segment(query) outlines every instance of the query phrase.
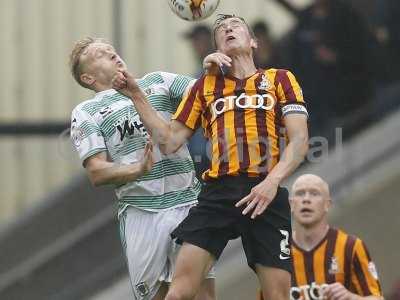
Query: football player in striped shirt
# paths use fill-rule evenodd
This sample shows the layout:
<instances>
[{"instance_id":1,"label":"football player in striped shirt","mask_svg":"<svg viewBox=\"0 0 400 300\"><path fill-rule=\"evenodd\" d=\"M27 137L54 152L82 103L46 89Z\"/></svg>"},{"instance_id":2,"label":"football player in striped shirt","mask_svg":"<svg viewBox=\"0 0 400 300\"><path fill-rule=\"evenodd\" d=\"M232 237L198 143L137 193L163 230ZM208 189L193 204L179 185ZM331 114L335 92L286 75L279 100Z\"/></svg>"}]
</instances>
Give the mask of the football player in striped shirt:
<instances>
[{"instance_id":1,"label":"football player in striped shirt","mask_svg":"<svg viewBox=\"0 0 400 300\"><path fill-rule=\"evenodd\" d=\"M317 300L321 299L332 300L359 300L363 299L376 300L383 299L376 267L363 241L356 236L350 235L343 231L329 226L328 221L328 212L331 206L331 202L328 184L316 175L307 174L299 177L294 183L290 200L293 217L293 234L292 251L293 271L291 293L290 300Z\"/></svg>"},{"instance_id":2,"label":"football player in striped shirt","mask_svg":"<svg viewBox=\"0 0 400 300\"><path fill-rule=\"evenodd\" d=\"M200 195L198 205L191 210L187 217L172 234L184 243L178 255L176 271L166 299L192 299L204 278L230 239L241 237L249 265L259 277L265 297L272 300L287 300L289 296L291 263L289 243L291 232L289 203L287 190L279 186L280 182L294 171L304 158L308 148L307 113L300 87L292 73L286 70L274 69L263 70L254 67L253 50L257 43L251 30L243 19L232 15L222 15L215 23L214 32L217 49L226 56L226 63L230 66L226 74L207 74L198 79L178 108L171 122L164 122L144 98L129 72L118 72L113 81L116 88L131 98L145 125L165 153L174 153L201 125L211 144L212 154L210 168L202 175L205 182ZM285 148L286 135L290 143Z\"/></svg>"},{"instance_id":3,"label":"football player in striped shirt","mask_svg":"<svg viewBox=\"0 0 400 300\"><path fill-rule=\"evenodd\" d=\"M72 113L71 126L71 137L91 181L94 185L115 184L119 208L118 214L120 226L120 234L126 257L135 299L147 300L164 299L168 284L171 280L178 248L171 238L170 233L187 214L189 210L197 201L200 184L196 178L193 163L185 144L175 154L167 156L160 152L157 145L152 146L147 132L130 99L112 88L112 78L117 70L127 68L124 62L118 55L112 45L100 39L87 38L77 42L71 54L70 61L72 75L80 85L96 92L92 98L77 105ZM149 102L162 117L169 120L179 104L185 91L190 85L193 79L189 77L165 72L153 72L135 81ZM214 283L211 275L204 281L197 299L214 299Z\"/></svg>"}]
</instances>

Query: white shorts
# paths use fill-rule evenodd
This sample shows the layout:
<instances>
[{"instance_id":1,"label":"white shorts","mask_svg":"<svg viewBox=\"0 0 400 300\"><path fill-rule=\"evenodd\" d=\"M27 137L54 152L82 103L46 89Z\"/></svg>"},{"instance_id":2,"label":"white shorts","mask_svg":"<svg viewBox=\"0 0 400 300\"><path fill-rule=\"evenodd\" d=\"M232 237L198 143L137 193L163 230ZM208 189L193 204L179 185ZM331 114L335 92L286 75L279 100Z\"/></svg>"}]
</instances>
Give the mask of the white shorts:
<instances>
[{"instance_id":1,"label":"white shorts","mask_svg":"<svg viewBox=\"0 0 400 300\"><path fill-rule=\"evenodd\" d=\"M171 282L177 254L180 246L171 239L170 234L187 215L190 208L194 205L186 205L186 206L174 208L156 213L143 210L132 207L128 207L120 217L120 231L122 244L124 248L134 295L134 299L140 300L151 299L155 296L163 281L167 282ZM213 269L206 278L215 278Z\"/></svg>"}]
</instances>

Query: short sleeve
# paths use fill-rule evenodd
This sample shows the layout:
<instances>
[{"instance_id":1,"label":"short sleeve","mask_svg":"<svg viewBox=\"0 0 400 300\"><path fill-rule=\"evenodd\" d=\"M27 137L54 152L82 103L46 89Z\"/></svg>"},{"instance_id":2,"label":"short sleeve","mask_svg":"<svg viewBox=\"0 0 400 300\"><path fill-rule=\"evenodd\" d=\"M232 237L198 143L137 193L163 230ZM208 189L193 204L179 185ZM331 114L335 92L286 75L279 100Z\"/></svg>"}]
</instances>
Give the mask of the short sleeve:
<instances>
[{"instance_id":1,"label":"short sleeve","mask_svg":"<svg viewBox=\"0 0 400 300\"><path fill-rule=\"evenodd\" d=\"M82 110L76 109L73 110L71 118L71 130L70 134L72 142L74 146L77 151L82 162L89 157L93 155L107 150L105 142L102 134L100 129L98 125L95 121L90 114Z\"/></svg>"},{"instance_id":2,"label":"short sleeve","mask_svg":"<svg viewBox=\"0 0 400 300\"><path fill-rule=\"evenodd\" d=\"M378 277L378 273L374 262L372 261L368 251L364 243L358 238L355 243L353 254L351 274L352 285L355 289L356 293L362 296L368 296L372 295L381 297L382 293Z\"/></svg>"},{"instance_id":3,"label":"short sleeve","mask_svg":"<svg viewBox=\"0 0 400 300\"><path fill-rule=\"evenodd\" d=\"M278 69L276 73L276 78L275 82L276 88L276 94L282 113L282 117L283 117L289 114L303 114L308 116L308 113L303 96L302 90L294 75L289 71L281 69Z\"/></svg>"},{"instance_id":4,"label":"short sleeve","mask_svg":"<svg viewBox=\"0 0 400 300\"><path fill-rule=\"evenodd\" d=\"M161 74L168 86L169 93L172 104L175 110L176 110L184 96L186 91L188 87L192 85L195 80L191 77L172 73L162 72Z\"/></svg>"},{"instance_id":5,"label":"short sleeve","mask_svg":"<svg viewBox=\"0 0 400 300\"><path fill-rule=\"evenodd\" d=\"M176 112L172 118L182 123L188 127L193 130L197 129L200 125L201 116L202 110L202 102L200 98L200 88L204 82L204 76L195 82L193 86L189 91L184 97L180 103Z\"/></svg>"}]
</instances>

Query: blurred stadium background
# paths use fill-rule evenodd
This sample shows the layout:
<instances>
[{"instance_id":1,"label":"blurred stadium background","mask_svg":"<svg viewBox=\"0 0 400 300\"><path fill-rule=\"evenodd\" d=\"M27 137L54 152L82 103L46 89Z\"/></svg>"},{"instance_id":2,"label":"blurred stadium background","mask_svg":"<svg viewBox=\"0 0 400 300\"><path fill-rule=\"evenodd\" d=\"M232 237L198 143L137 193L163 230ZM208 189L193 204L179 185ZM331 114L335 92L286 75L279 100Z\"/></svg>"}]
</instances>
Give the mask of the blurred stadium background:
<instances>
[{"instance_id":1,"label":"blurred stadium background","mask_svg":"<svg viewBox=\"0 0 400 300\"><path fill-rule=\"evenodd\" d=\"M94 189L89 184L68 138L69 119L72 108L91 95L73 81L67 65L69 52L77 39L87 36L104 37L114 44L133 72L139 76L152 71L160 70L193 75L197 69L196 59L188 41L182 37L195 24L182 21L172 14L164 0L0 0L0 79L1 85L0 134L2 171L0 179L0 299L92 299L130 299L130 286L119 240L116 219L115 197L111 188ZM396 282L400 279L399 268L400 225L398 196L400 192L400 112L397 104L361 125L356 134L342 141L338 138L316 162L306 164L299 172L314 172L326 178L331 185L336 207L332 215L332 223L365 239L378 268L385 295L389 297ZM257 285L256 278L246 266L239 243L235 241L229 245L217 267L217 281L218 297L223 300L254 299ZM218 12L235 13L244 17L250 22L263 19L268 25L275 40L283 39L296 23L296 19L276 0L222 0ZM293 0L288 2L299 8L303 7L313 1ZM354 5L361 7L363 1L354 1ZM211 24L212 17L203 24ZM394 102L400 103L397 97Z\"/></svg>"}]
</instances>

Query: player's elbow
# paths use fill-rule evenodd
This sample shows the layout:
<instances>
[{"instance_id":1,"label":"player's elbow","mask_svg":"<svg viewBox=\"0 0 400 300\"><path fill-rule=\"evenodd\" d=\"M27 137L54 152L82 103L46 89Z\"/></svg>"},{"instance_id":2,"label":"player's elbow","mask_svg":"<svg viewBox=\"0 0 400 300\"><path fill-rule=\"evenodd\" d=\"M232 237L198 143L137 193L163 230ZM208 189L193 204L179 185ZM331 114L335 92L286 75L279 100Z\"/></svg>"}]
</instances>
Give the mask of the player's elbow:
<instances>
[{"instance_id":1,"label":"player's elbow","mask_svg":"<svg viewBox=\"0 0 400 300\"><path fill-rule=\"evenodd\" d=\"M307 132L300 132L293 137L292 141L295 147L295 152L297 155L297 160L300 162L304 161L304 160L309 149L309 145L308 134Z\"/></svg>"},{"instance_id":2,"label":"player's elbow","mask_svg":"<svg viewBox=\"0 0 400 300\"><path fill-rule=\"evenodd\" d=\"M104 176L103 176L101 171L97 169L89 168L91 169L87 169L87 172L90 183L94 186L97 187L107 184L107 183Z\"/></svg>"},{"instance_id":3,"label":"player's elbow","mask_svg":"<svg viewBox=\"0 0 400 300\"><path fill-rule=\"evenodd\" d=\"M300 139L299 143L300 143L300 152L303 156L303 160L306 155L309 149L309 141L308 134L305 134L301 136Z\"/></svg>"},{"instance_id":4,"label":"player's elbow","mask_svg":"<svg viewBox=\"0 0 400 300\"><path fill-rule=\"evenodd\" d=\"M302 142L299 153L300 153L300 162L303 162L305 160L307 153L309 149L308 139L306 139L306 140Z\"/></svg>"},{"instance_id":5,"label":"player's elbow","mask_svg":"<svg viewBox=\"0 0 400 300\"><path fill-rule=\"evenodd\" d=\"M162 153L166 155L171 154L177 152L180 148L186 141L180 134L175 134L175 135L170 132L170 134L167 138L160 142L160 150Z\"/></svg>"},{"instance_id":6,"label":"player's elbow","mask_svg":"<svg viewBox=\"0 0 400 300\"><path fill-rule=\"evenodd\" d=\"M106 184L105 181L101 180L95 180L91 181L91 182L94 187L98 187L102 186Z\"/></svg>"},{"instance_id":7,"label":"player's elbow","mask_svg":"<svg viewBox=\"0 0 400 300\"><path fill-rule=\"evenodd\" d=\"M89 179L91 183L94 187L98 187L104 185L105 183L104 179L101 177L97 175L94 174L90 174L92 175L89 175Z\"/></svg>"},{"instance_id":8,"label":"player's elbow","mask_svg":"<svg viewBox=\"0 0 400 300\"><path fill-rule=\"evenodd\" d=\"M83 166L84 166L88 177L92 185L97 187L98 186L104 185L108 183L107 181L110 176L109 172L107 172L107 168L110 167L110 162L107 161L107 154L104 152L102 152L88 158L83 162Z\"/></svg>"},{"instance_id":9,"label":"player's elbow","mask_svg":"<svg viewBox=\"0 0 400 300\"><path fill-rule=\"evenodd\" d=\"M159 146L160 150L164 155L168 155L176 152L179 148L179 146L174 144L175 143L166 143L164 144L160 144Z\"/></svg>"},{"instance_id":10,"label":"player's elbow","mask_svg":"<svg viewBox=\"0 0 400 300\"><path fill-rule=\"evenodd\" d=\"M156 129L151 130L151 132L150 134L153 141L161 145L167 144L170 142L172 134L171 128L169 123L161 122L160 123L160 124L156 131Z\"/></svg>"}]
</instances>

